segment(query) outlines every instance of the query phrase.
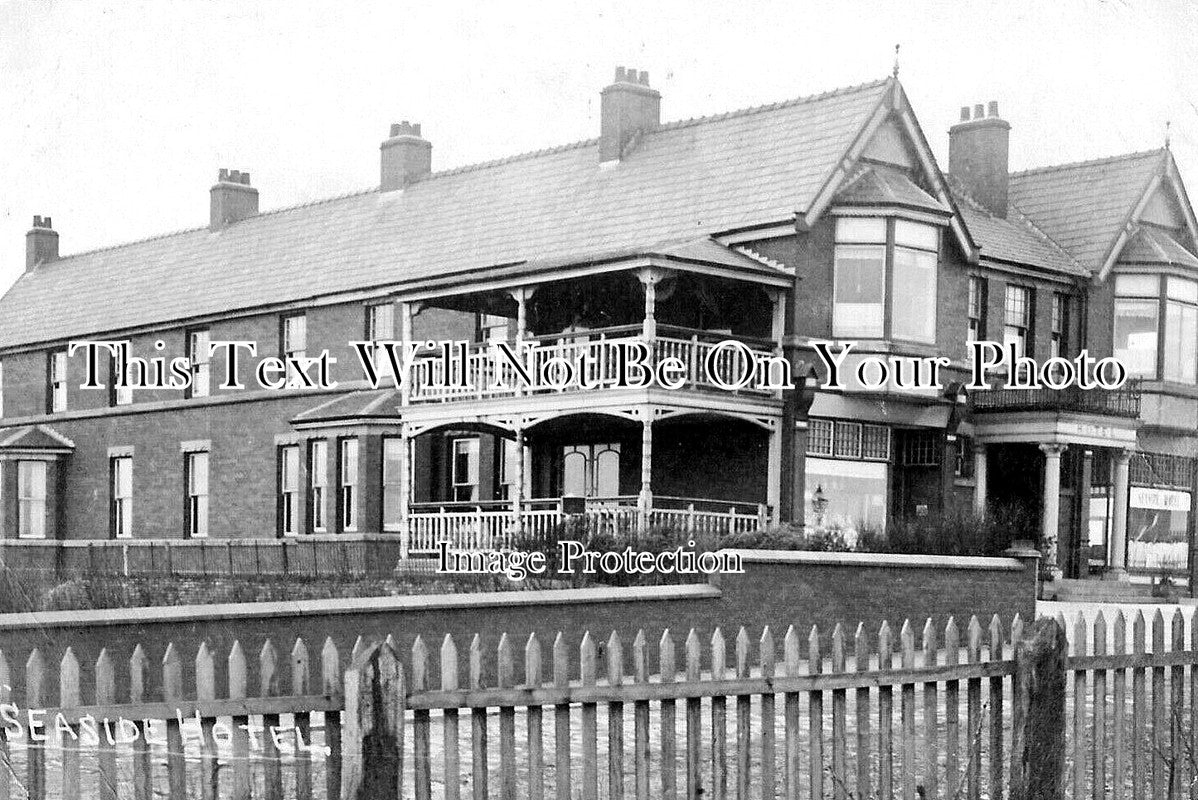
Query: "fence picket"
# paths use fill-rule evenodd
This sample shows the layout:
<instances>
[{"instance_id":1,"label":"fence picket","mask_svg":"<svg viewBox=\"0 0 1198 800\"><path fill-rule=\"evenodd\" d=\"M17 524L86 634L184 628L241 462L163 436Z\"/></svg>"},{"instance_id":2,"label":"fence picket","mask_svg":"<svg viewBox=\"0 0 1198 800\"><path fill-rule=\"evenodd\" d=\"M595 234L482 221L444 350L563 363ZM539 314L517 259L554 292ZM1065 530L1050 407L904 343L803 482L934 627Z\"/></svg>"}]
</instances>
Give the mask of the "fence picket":
<instances>
[{"instance_id":1,"label":"fence picket","mask_svg":"<svg viewBox=\"0 0 1198 800\"><path fill-rule=\"evenodd\" d=\"M542 800L544 796L543 755L543 725L542 708L538 705L531 705L527 708L526 717L529 783L528 797L532 800ZM542 685L542 656L540 642L534 631L529 635L524 652L525 674L525 685L531 689L539 689Z\"/></svg>"},{"instance_id":2,"label":"fence picket","mask_svg":"<svg viewBox=\"0 0 1198 800\"><path fill-rule=\"evenodd\" d=\"M925 778L924 788L928 796L939 797L938 759L939 751L939 711L938 686L935 681L924 682L922 687L924 704L924 725L925 729L923 765ZM938 652L937 637L932 618L926 620L923 632L923 660L925 667L931 668L938 665Z\"/></svg>"},{"instance_id":3,"label":"fence picket","mask_svg":"<svg viewBox=\"0 0 1198 800\"><path fill-rule=\"evenodd\" d=\"M202 718L201 723L200 792L202 800L216 800L219 796L217 756L216 744L213 735L213 718ZM197 701L202 702L216 700L216 688L214 660L206 641L200 643L194 664Z\"/></svg>"},{"instance_id":4,"label":"fence picket","mask_svg":"<svg viewBox=\"0 0 1198 800\"><path fill-rule=\"evenodd\" d=\"M246 800L250 797L252 775L251 771L248 729L249 717L244 715L232 717L232 728L231 743L233 774L233 800ZM232 700L245 699L247 695L248 677L245 655L239 641L235 640L227 658L228 699Z\"/></svg>"},{"instance_id":5,"label":"fence picket","mask_svg":"<svg viewBox=\"0 0 1198 800\"><path fill-rule=\"evenodd\" d=\"M138 723L138 734L132 745L132 780L135 800L149 800L153 797L152 776L150 767L149 722L144 720ZM135 646L130 658L130 683L129 700L132 705L144 702L147 697L147 689L146 678L149 673L149 661L140 643Z\"/></svg>"},{"instance_id":6,"label":"fence picket","mask_svg":"<svg viewBox=\"0 0 1198 800\"><path fill-rule=\"evenodd\" d=\"M59 731L61 758L62 800L78 800L80 796L81 783L80 766L81 746L79 742L79 726L71 725ZM60 663L59 678L59 706L68 708L80 705L80 666L72 648L68 646Z\"/></svg>"},{"instance_id":7,"label":"fence picket","mask_svg":"<svg viewBox=\"0 0 1198 800\"><path fill-rule=\"evenodd\" d=\"M1132 760L1132 786L1137 792L1147 785L1148 777L1145 764L1145 723L1146 701L1145 685L1146 681L1146 668L1137 667L1132 669L1133 682L1132 693L1132 734L1131 738ZM1138 610L1133 623L1132 653L1137 654L1146 653L1146 622L1142 610Z\"/></svg>"},{"instance_id":8,"label":"fence picket","mask_svg":"<svg viewBox=\"0 0 1198 800\"><path fill-rule=\"evenodd\" d=\"M771 692L766 692L760 697L761 716L761 771L760 779L763 799L774 800L776 796L775 770L776 766L775 703L775 695ZM765 626L758 643L758 660L761 677L771 682L775 674L775 654L773 637L769 626Z\"/></svg>"},{"instance_id":9,"label":"fence picket","mask_svg":"<svg viewBox=\"0 0 1198 800\"><path fill-rule=\"evenodd\" d=\"M444 794L446 800L459 800L461 780L459 761L459 732L458 709L444 709L442 723L443 753L443 772ZM459 689L459 675L458 654L455 642L450 634L446 634L443 639L440 651L440 689L450 691Z\"/></svg>"},{"instance_id":10,"label":"fence picket","mask_svg":"<svg viewBox=\"0 0 1198 800\"><path fill-rule=\"evenodd\" d=\"M416 800L431 800L430 715L428 709L416 709L413 713L413 781ZM426 691L429 687L429 679L428 650L421 636L417 635L412 645L410 687L413 692Z\"/></svg>"},{"instance_id":11,"label":"fence picket","mask_svg":"<svg viewBox=\"0 0 1198 800\"><path fill-rule=\"evenodd\" d=\"M661 796L667 800L676 800L677 794L676 721L676 702L672 699L663 699L659 707L661 738ZM673 684L677 676L674 642L668 627L663 632L659 642L659 679L662 684Z\"/></svg>"},{"instance_id":12,"label":"fence picket","mask_svg":"<svg viewBox=\"0 0 1198 800\"><path fill-rule=\"evenodd\" d=\"M847 692L842 689L832 691L832 781L833 795L836 800L844 800L847 794L846 740ZM838 622L834 628L832 636L831 673L844 673L846 669L845 637L843 626Z\"/></svg>"},{"instance_id":13,"label":"fence picket","mask_svg":"<svg viewBox=\"0 0 1198 800\"><path fill-rule=\"evenodd\" d=\"M1085 780L1086 772L1085 734L1086 722L1086 690L1087 676L1085 670L1077 670L1073 674L1072 699L1073 703L1072 754L1072 767L1073 797L1077 800L1083 800L1086 796ZM1075 618L1072 640L1072 651L1074 656L1084 656L1088 653L1087 638L1087 626L1083 615L1079 613ZM1062 627L1066 629L1065 619L1061 618Z\"/></svg>"},{"instance_id":14,"label":"fence picket","mask_svg":"<svg viewBox=\"0 0 1198 800\"><path fill-rule=\"evenodd\" d=\"M1126 690L1127 671L1123 667L1113 671L1112 680L1113 685L1112 710L1111 714L1113 750L1112 755L1111 778L1112 800L1123 800L1126 776L1125 738ZM1114 618L1113 631L1110 651L1116 655L1125 654L1127 645L1126 634L1126 619L1123 610L1116 610Z\"/></svg>"},{"instance_id":15,"label":"fence picket","mask_svg":"<svg viewBox=\"0 0 1198 800\"><path fill-rule=\"evenodd\" d=\"M1151 689L1152 693L1152 723L1151 727L1152 755L1152 800L1164 800L1168 777L1168 769L1165 761L1167 744L1166 737L1169 726L1166 702L1165 670L1163 666L1152 667ZM1159 607L1153 617L1151 637L1152 641L1152 653L1162 653L1165 649L1165 619Z\"/></svg>"},{"instance_id":16,"label":"fence picket","mask_svg":"<svg viewBox=\"0 0 1198 800\"><path fill-rule=\"evenodd\" d=\"M949 680L945 686L945 797L958 798L961 777L959 760L960 746L959 714L960 692L960 680ZM960 647L960 636L958 627L954 618L950 616L945 626L944 639L945 665L953 667L959 665Z\"/></svg>"},{"instance_id":17,"label":"fence picket","mask_svg":"<svg viewBox=\"0 0 1198 800\"><path fill-rule=\"evenodd\" d=\"M870 735L870 692L868 686L863 685L856 690L855 703L857 745L856 760L856 776L854 797L871 797ZM864 674L870 670L870 655L868 637L863 623L858 623L854 636L854 667L856 672Z\"/></svg>"},{"instance_id":18,"label":"fence picket","mask_svg":"<svg viewBox=\"0 0 1198 800\"><path fill-rule=\"evenodd\" d=\"M967 744L965 794L966 800L979 800L981 793L983 717L981 704L982 682L981 678L970 678L966 684L966 728ZM971 616L966 631L966 659L969 664L981 663L982 629L977 616Z\"/></svg>"},{"instance_id":19,"label":"fence picket","mask_svg":"<svg viewBox=\"0 0 1198 800\"><path fill-rule=\"evenodd\" d=\"M1093 800L1104 800L1106 791L1106 763L1107 759L1106 742L1107 729L1106 716L1107 690L1107 675L1105 670L1095 669L1092 676L1092 708L1093 720L1091 742L1091 783ZM1093 626L1093 654L1104 656L1107 652L1107 620L1100 609L1096 614Z\"/></svg>"},{"instance_id":20,"label":"fence picket","mask_svg":"<svg viewBox=\"0 0 1198 800\"><path fill-rule=\"evenodd\" d=\"M283 794L281 756L274 733L279 728L280 718L278 714L265 714L263 718L263 729L262 756L264 779L264 800L282 800ZM268 638L264 643L259 654L259 697L275 697L280 696L278 653L272 641Z\"/></svg>"},{"instance_id":21,"label":"fence picket","mask_svg":"<svg viewBox=\"0 0 1198 800\"><path fill-rule=\"evenodd\" d=\"M116 749L109 720L103 719L103 732L97 731L97 787L100 800L116 800L119 780L116 768ZM96 706L110 706L116 704L115 674L113 662L106 649L102 647L94 667L94 679L93 695ZM0 686L7 682L7 676L0 676Z\"/></svg>"},{"instance_id":22,"label":"fence picket","mask_svg":"<svg viewBox=\"0 0 1198 800\"><path fill-rule=\"evenodd\" d=\"M325 712L324 717L324 734L327 751L325 759L326 793L327 800L339 800L341 795L342 747L342 729L341 714L337 712ZM321 680L324 693L334 698L341 698L343 691L343 684L339 651L331 638L326 638L321 651Z\"/></svg>"},{"instance_id":23,"label":"fence picket","mask_svg":"<svg viewBox=\"0 0 1198 800\"><path fill-rule=\"evenodd\" d=\"M648 800L650 795L649 760L649 739L650 709L648 700L637 700L634 705L634 787L637 800ZM633 679L637 684L645 684L649 683L647 644L643 629L639 629L634 639L632 647Z\"/></svg>"},{"instance_id":24,"label":"fence picket","mask_svg":"<svg viewBox=\"0 0 1198 800\"><path fill-rule=\"evenodd\" d=\"M186 763L180 723L177 719L166 719L166 760L170 800L186 800ZM172 641L167 645L162 662L162 698L168 705L180 706L184 700L183 691L182 659Z\"/></svg>"},{"instance_id":25,"label":"fence picket","mask_svg":"<svg viewBox=\"0 0 1198 800\"><path fill-rule=\"evenodd\" d=\"M748 800L750 795L751 779L750 763L751 759L751 696L743 694L736 697L736 800ZM745 628L741 625L735 640L735 678L743 679L749 675L749 637Z\"/></svg>"},{"instance_id":26,"label":"fence picket","mask_svg":"<svg viewBox=\"0 0 1198 800\"><path fill-rule=\"evenodd\" d=\"M571 800L571 740L570 703L557 704L554 711L555 725L555 790L556 800ZM563 634L558 632L553 644L554 686L561 688L568 687L570 683L569 670L569 656Z\"/></svg>"},{"instance_id":27,"label":"fence picket","mask_svg":"<svg viewBox=\"0 0 1198 800\"><path fill-rule=\"evenodd\" d=\"M989 680L990 760L990 800L1002 800L1005 791L1004 772L1005 757L1004 752L1004 679L1000 677L993 677ZM1005 640L1001 621L995 613L991 618L989 626L990 661L1000 661L1005 659L1004 648ZM1010 636L1011 658L1014 658L1015 648L1023 635L1023 622L1018 614L1012 619Z\"/></svg>"},{"instance_id":28,"label":"fence picket","mask_svg":"<svg viewBox=\"0 0 1198 800\"><path fill-rule=\"evenodd\" d=\"M878 737L879 760L878 781L879 793L880 797L893 797L893 688L889 685L879 686ZM893 666L893 638L889 622L884 620L879 627L877 647L879 671L890 671Z\"/></svg>"},{"instance_id":29,"label":"fence picket","mask_svg":"<svg viewBox=\"0 0 1198 800\"><path fill-rule=\"evenodd\" d=\"M727 735L726 698L721 695L716 695L711 698L711 728L712 796L717 800L725 800L727 793L727 754L726 749ZM726 678L726 652L725 641L720 628L716 627L711 638L711 679L719 681Z\"/></svg>"},{"instance_id":30,"label":"fence picket","mask_svg":"<svg viewBox=\"0 0 1198 800\"><path fill-rule=\"evenodd\" d=\"M823 691L812 691L809 695L809 750L810 754L809 771L810 797L814 800L821 800L824 796L823 716ZM822 674L823 668L819 628L813 625L808 637L808 672L813 675Z\"/></svg>"},{"instance_id":31,"label":"fence picket","mask_svg":"<svg viewBox=\"0 0 1198 800\"><path fill-rule=\"evenodd\" d=\"M902 789L904 800L916 800L916 751L915 704L915 687L913 683L904 683L901 688L901 719L903 746L902 774ZM914 634L909 620L904 620L900 633L901 665L903 669L913 669L915 665L915 653Z\"/></svg>"},{"instance_id":32,"label":"fence picket","mask_svg":"<svg viewBox=\"0 0 1198 800\"><path fill-rule=\"evenodd\" d=\"M1176 664L1170 669L1170 688L1171 692L1169 708L1170 730L1170 752L1172 756L1171 782L1169 788L1169 797L1180 798L1182 793L1183 776L1187 768L1193 765L1191 759L1194 755L1194 743L1192 738L1187 745L1182 728L1182 717L1184 713L1184 666ZM1179 652L1184 651L1184 622L1180 608L1175 608L1172 617L1170 651ZM1190 759L1185 755L1188 747Z\"/></svg>"},{"instance_id":33,"label":"fence picket","mask_svg":"<svg viewBox=\"0 0 1198 800\"><path fill-rule=\"evenodd\" d=\"M593 702L582 703L581 712L582 796L584 800L597 800L598 794L597 718L597 704ZM581 685L585 687L595 686L597 679L597 659L595 642L589 631L586 631L580 644L580 673Z\"/></svg>"},{"instance_id":34,"label":"fence picket","mask_svg":"<svg viewBox=\"0 0 1198 800\"><path fill-rule=\"evenodd\" d=\"M686 732L686 795L688 800L697 800L701 792L701 699L694 697L685 700ZM686 680L691 683L698 682L701 676L700 645L697 634L693 628L689 632L685 642L686 670Z\"/></svg>"},{"instance_id":35,"label":"fence picket","mask_svg":"<svg viewBox=\"0 0 1198 800\"><path fill-rule=\"evenodd\" d=\"M800 730L801 726L800 703L801 694L797 692L787 692L784 697L786 765L786 775L785 788L787 800L797 800L800 794L801 776L800 754L801 750ZM796 677L801 674L801 657L800 642L797 630L791 624L784 638L784 660L787 677Z\"/></svg>"},{"instance_id":36,"label":"fence picket","mask_svg":"<svg viewBox=\"0 0 1198 800\"><path fill-rule=\"evenodd\" d=\"M623 800L624 794L624 724L623 703L618 701L608 702L608 777L609 797L613 800ZM607 668L607 678L609 686L620 686L624 684L623 665L623 648L618 636L614 630L610 635L606 646Z\"/></svg>"},{"instance_id":37,"label":"fence picket","mask_svg":"<svg viewBox=\"0 0 1198 800\"><path fill-rule=\"evenodd\" d=\"M500 746L500 795L503 800L514 800L516 793L515 730L515 708L504 704L499 710ZM501 634L497 647L496 656L497 679L499 688L509 688L515 686L514 658L509 635L505 632Z\"/></svg>"},{"instance_id":38,"label":"fence picket","mask_svg":"<svg viewBox=\"0 0 1198 800\"><path fill-rule=\"evenodd\" d=\"M472 792L475 800L486 800L488 792L488 737L486 708L474 708L471 713L472 769ZM469 649L469 685L471 689L482 689L482 651L480 635L474 634Z\"/></svg>"},{"instance_id":39,"label":"fence picket","mask_svg":"<svg viewBox=\"0 0 1198 800\"><path fill-rule=\"evenodd\" d=\"M296 800L312 800L312 767L311 712L301 712L293 714L293 742ZM302 696L310 693L310 666L309 655L306 644L302 638L297 637L290 655L291 670L290 693L294 696Z\"/></svg>"},{"instance_id":40,"label":"fence picket","mask_svg":"<svg viewBox=\"0 0 1198 800\"><path fill-rule=\"evenodd\" d=\"M34 646L29 655L25 665L25 702L27 708L44 708L48 697L44 694L45 664L41 651ZM37 740L33 733L31 724L29 734L31 746L27 758L27 770L26 789L30 800L45 800L45 746L34 744Z\"/></svg>"}]
</instances>

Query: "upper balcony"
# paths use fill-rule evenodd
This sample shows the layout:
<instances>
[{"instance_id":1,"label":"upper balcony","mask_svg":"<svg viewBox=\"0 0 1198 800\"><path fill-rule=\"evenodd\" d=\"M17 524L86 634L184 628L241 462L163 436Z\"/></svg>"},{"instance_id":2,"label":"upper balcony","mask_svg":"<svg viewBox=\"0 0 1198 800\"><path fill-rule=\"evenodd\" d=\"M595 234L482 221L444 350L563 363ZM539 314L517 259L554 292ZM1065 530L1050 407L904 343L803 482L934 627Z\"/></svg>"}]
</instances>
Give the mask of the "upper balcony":
<instances>
[{"instance_id":1,"label":"upper balcony","mask_svg":"<svg viewBox=\"0 0 1198 800\"><path fill-rule=\"evenodd\" d=\"M1073 412L1120 418L1135 419L1140 415L1141 395L1141 385L1139 380L1130 380L1119 389L1109 390L1098 388L1084 390L1075 386L1064 389L996 389L971 393L970 400L974 413L1010 412L1022 411L1041 412Z\"/></svg>"}]
</instances>

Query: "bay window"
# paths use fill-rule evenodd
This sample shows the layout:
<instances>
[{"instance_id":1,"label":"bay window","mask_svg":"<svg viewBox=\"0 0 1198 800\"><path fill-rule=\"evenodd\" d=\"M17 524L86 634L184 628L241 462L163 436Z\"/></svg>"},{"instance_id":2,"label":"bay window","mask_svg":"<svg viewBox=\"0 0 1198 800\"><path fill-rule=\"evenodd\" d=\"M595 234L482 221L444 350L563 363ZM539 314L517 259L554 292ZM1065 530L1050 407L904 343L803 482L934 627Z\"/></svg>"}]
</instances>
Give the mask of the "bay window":
<instances>
[{"instance_id":1,"label":"bay window","mask_svg":"<svg viewBox=\"0 0 1198 800\"><path fill-rule=\"evenodd\" d=\"M1114 354L1123 364L1131 376L1190 384L1198 383L1198 281L1178 277L1147 274L1116 275L1114 310Z\"/></svg>"},{"instance_id":2,"label":"bay window","mask_svg":"<svg viewBox=\"0 0 1198 800\"><path fill-rule=\"evenodd\" d=\"M299 446L290 445L279 448L279 533L283 536L299 535Z\"/></svg>"},{"instance_id":3,"label":"bay window","mask_svg":"<svg viewBox=\"0 0 1198 800\"><path fill-rule=\"evenodd\" d=\"M328 445L326 441L317 440L310 443L309 454L309 471L310 515L311 529L315 532L326 532L327 528L326 513L326 500L328 453Z\"/></svg>"},{"instance_id":4,"label":"bay window","mask_svg":"<svg viewBox=\"0 0 1198 800\"><path fill-rule=\"evenodd\" d=\"M833 336L849 338L886 338L934 344L935 334L939 231L937 227L901 219L842 217L837 219L833 295Z\"/></svg>"},{"instance_id":5,"label":"bay window","mask_svg":"<svg viewBox=\"0 0 1198 800\"><path fill-rule=\"evenodd\" d=\"M1157 371L1158 330L1159 312L1159 277L1154 275L1121 275L1116 277L1114 309L1114 356L1120 360L1131 376L1155 378Z\"/></svg>"},{"instance_id":6,"label":"bay window","mask_svg":"<svg viewBox=\"0 0 1198 800\"><path fill-rule=\"evenodd\" d=\"M338 463L338 505L340 516L340 530L344 532L352 532L357 530L357 499L359 446L357 439L342 439L339 444Z\"/></svg>"},{"instance_id":7,"label":"bay window","mask_svg":"<svg viewBox=\"0 0 1198 800\"><path fill-rule=\"evenodd\" d=\"M404 497L403 484L405 477L404 460L406 456L404 439L395 437L385 437L383 441L383 472L382 476L383 496L383 530L399 530L402 524L404 511L403 507Z\"/></svg>"},{"instance_id":8,"label":"bay window","mask_svg":"<svg viewBox=\"0 0 1198 800\"><path fill-rule=\"evenodd\" d=\"M47 511L47 463L43 461L22 460L17 462L17 526L19 538L45 539L46 535Z\"/></svg>"},{"instance_id":9,"label":"bay window","mask_svg":"<svg viewBox=\"0 0 1198 800\"><path fill-rule=\"evenodd\" d=\"M1168 276L1166 280L1165 318L1165 345L1163 351L1163 376L1165 380L1192 384L1196 382L1198 366L1198 282Z\"/></svg>"}]
</instances>

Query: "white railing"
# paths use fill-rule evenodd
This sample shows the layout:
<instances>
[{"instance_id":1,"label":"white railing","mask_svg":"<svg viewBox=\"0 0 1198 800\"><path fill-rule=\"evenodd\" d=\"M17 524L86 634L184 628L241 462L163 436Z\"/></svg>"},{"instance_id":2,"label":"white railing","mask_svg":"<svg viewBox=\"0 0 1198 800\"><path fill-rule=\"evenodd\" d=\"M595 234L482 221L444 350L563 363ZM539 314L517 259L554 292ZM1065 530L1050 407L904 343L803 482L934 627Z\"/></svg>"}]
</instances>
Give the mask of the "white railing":
<instances>
[{"instance_id":1,"label":"white railing","mask_svg":"<svg viewBox=\"0 0 1198 800\"><path fill-rule=\"evenodd\" d=\"M436 553L440 541L448 542L451 548L462 550L502 549L516 544L517 522L511 506L494 502L473 504L447 503L443 505L420 504L409 513L409 552L417 556ZM643 517L649 527L669 527L686 534L720 537L754 531L767 526L771 519L769 506L694 498L654 497L654 506ZM643 516L635 496L604 498L587 498L583 515L589 533L624 534L637 531ZM550 536L568 519L558 499L531 500L520 516L519 528L524 535Z\"/></svg>"},{"instance_id":2,"label":"white railing","mask_svg":"<svg viewBox=\"0 0 1198 800\"><path fill-rule=\"evenodd\" d=\"M694 337L686 338L657 337L649 340L633 335L609 336L605 333L590 332L584 341L581 334L561 339L544 338L527 343L525 348L536 347L523 357L532 383L523 380L518 372L497 350L486 344L473 345L465 351L464 366L461 351L454 347L448 360L439 356L419 358L411 367L409 403L445 402L515 396L519 394L547 394L615 388L621 384L619 346L647 342L650 355L647 363L650 367L666 358L677 358L684 366L684 388L729 391L756 396L775 396L778 391L767 388L772 351L751 345L731 346ZM732 389L749 370L752 374L747 387Z\"/></svg>"}]
</instances>

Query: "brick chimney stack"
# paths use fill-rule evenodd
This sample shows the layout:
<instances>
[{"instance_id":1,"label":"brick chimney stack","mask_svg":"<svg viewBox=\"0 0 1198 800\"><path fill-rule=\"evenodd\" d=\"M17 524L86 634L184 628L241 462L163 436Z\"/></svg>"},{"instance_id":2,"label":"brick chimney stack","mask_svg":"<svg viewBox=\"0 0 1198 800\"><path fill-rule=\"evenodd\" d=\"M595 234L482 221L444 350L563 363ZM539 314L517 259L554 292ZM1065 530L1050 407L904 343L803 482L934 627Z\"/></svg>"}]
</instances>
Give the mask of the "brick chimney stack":
<instances>
[{"instance_id":1,"label":"brick chimney stack","mask_svg":"<svg viewBox=\"0 0 1198 800\"><path fill-rule=\"evenodd\" d=\"M26 272L41 264L57 260L59 256L59 234L53 230L51 217L34 216L32 226L26 235Z\"/></svg>"},{"instance_id":2,"label":"brick chimney stack","mask_svg":"<svg viewBox=\"0 0 1198 800\"><path fill-rule=\"evenodd\" d=\"M650 88L648 72L624 67L616 67L614 83L604 88L601 93L600 162L618 161L625 155L630 143L641 134L656 129L660 124L661 94Z\"/></svg>"},{"instance_id":3,"label":"brick chimney stack","mask_svg":"<svg viewBox=\"0 0 1198 800\"><path fill-rule=\"evenodd\" d=\"M990 101L987 109L981 104L974 105L971 116L969 107L962 107L959 122L950 128L949 171L966 189L970 195L993 214L1005 218L1008 212L1008 191L1009 183L1008 160L1010 124L999 117L997 101Z\"/></svg>"},{"instance_id":4,"label":"brick chimney stack","mask_svg":"<svg viewBox=\"0 0 1198 800\"><path fill-rule=\"evenodd\" d=\"M410 123L406 120L391 126L390 137L380 145L381 157L381 168L380 187L383 192L401 189L413 182L425 177L431 173L431 143L422 137L420 123Z\"/></svg>"},{"instance_id":5,"label":"brick chimney stack","mask_svg":"<svg viewBox=\"0 0 1198 800\"><path fill-rule=\"evenodd\" d=\"M250 173L221 168L218 174L218 182L210 189L210 229L215 231L258 214L259 204L259 191L250 185Z\"/></svg>"}]
</instances>

